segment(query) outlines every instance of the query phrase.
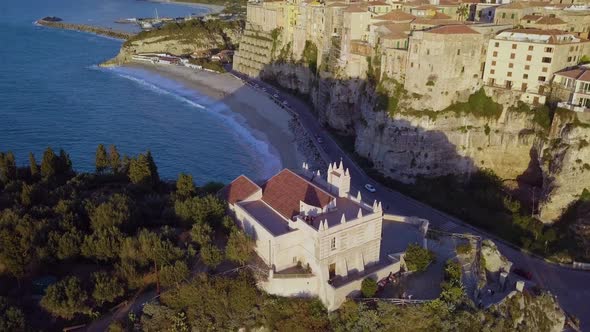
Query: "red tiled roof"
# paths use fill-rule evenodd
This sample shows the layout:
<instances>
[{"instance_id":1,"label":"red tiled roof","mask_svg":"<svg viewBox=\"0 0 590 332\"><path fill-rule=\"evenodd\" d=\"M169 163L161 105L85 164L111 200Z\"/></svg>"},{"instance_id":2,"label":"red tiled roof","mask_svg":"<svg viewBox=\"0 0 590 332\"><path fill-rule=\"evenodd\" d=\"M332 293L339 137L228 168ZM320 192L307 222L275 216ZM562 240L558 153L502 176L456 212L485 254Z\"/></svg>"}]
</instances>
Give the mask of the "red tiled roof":
<instances>
[{"instance_id":1,"label":"red tiled roof","mask_svg":"<svg viewBox=\"0 0 590 332\"><path fill-rule=\"evenodd\" d=\"M389 33L382 36L380 37L383 39L388 39L392 40L401 39L407 39L408 37L408 35L402 32L396 31Z\"/></svg>"},{"instance_id":2,"label":"red tiled roof","mask_svg":"<svg viewBox=\"0 0 590 332\"><path fill-rule=\"evenodd\" d=\"M249 197L261 189L261 188L245 176L241 175L233 181L228 185L222 189L220 193L221 197L231 204L241 201Z\"/></svg>"},{"instance_id":3,"label":"red tiled roof","mask_svg":"<svg viewBox=\"0 0 590 332\"><path fill-rule=\"evenodd\" d=\"M563 76L579 80L586 81L590 81L590 70L585 68L576 68L578 69L574 69L556 73L556 75Z\"/></svg>"},{"instance_id":4,"label":"red tiled roof","mask_svg":"<svg viewBox=\"0 0 590 332\"><path fill-rule=\"evenodd\" d=\"M559 18L546 16L535 22L538 24L554 25L559 24L564 24L565 22Z\"/></svg>"},{"instance_id":5,"label":"red tiled roof","mask_svg":"<svg viewBox=\"0 0 590 332\"><path fill-rule=\"evenodd\" d=\"M411 23L413 24L430 25L434 26L443 25L456 25L461 24L461 22L453 20L430 19L428 18L417 18Z\"/></svg>"},{"instance_id":6,"label":"red tiled roof","mask_svg":"<svg viewBox=\"0 0 590 332\"><path fill-rule=\"evenodd\" d=\"M266 182L262 187L262 200L284 217L290 220L294 216L300 213L300 201L313 206L324 207L330 203L335 197L296 174L288 169L284 169Z\"/></svg>"},{"instance_id":7,"label":"red tiled roof","mask_svg":"<svg viewBox=\"0 0 590 332\"><path fill-rule=\"evenodd\" d=\"M521 20L531 20L535 21L543 17L543 16L540 15L530 14L531 15L527 15L523 16Z\"/></svg>"},{"instance_id":8,"label":"red tiled roof","mask_svg":"<svg viewBox=\"0 0 590 332\"><path fill-rule=\"evenodd\" d=\"M479 34L479 33L472 29L464 25L446 25L444 26L436 27L427 31L427 32L431 33L442 34Z\"/></svg>"},{"instance_id":9,"label":"red tiled roof","mask_svg":"<svg viewBox=\"0 0 590 332\"><path fill-rule=\"evenodd\" d=\"M373 19L380 20L401 21L413 20L417 17L413 15L399 10L394 10L386 14L374 17Z\"/></svg>"},{"instance_id":10,"label":"red tiled roof","mask_svg":"<svg viewBox=\"0 0 590 332\"><path fill-rule=\"evenodd\" d=\"M358 13L367 11L367 6L363 4L352 4L354 5L349 5L348 8L344 9L344 12Z\"/></svg>"},{"instance_id":11,"label":"red tiled roof","mask_svg":"<svg viewBox=\"0 0 590 332\"><path fill-rule=\"evenodd\" d=\"M389 6L389 4L383 1L382 1L376 0L378 1L370 1L366 4L369 6Z\"/></svg>"},{"instance_id":12,"label":"red tiled roof","mask_svg":"<svg viewBox=\"0 0 590 332\"><path fill-rule=\"evenodd\" d=\"M445 14L443 13L437 12L430 18L433 19L451 19L451 16Z\"/></svg>"},{"instance_id":13,"label":"red tiled roof","mask_svg":"<svg viewBox=\"0 0 590 332\"><path fill-rule=\"evenodd\" d=\"M428 4L426 5L422 5L414 9L419 10L436 10L439 8L433 5Z\"/></svg>"}]
</instances>

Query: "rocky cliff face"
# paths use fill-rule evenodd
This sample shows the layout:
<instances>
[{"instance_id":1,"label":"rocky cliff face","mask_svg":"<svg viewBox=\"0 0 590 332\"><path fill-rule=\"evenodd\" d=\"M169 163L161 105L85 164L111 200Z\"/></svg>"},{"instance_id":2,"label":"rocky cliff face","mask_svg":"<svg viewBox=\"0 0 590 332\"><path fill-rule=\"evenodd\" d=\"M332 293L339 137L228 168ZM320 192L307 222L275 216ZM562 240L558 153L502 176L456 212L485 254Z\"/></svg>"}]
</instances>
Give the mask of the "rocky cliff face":
<instances>
[{"instance_id":1,"label":"rocky cliff face","mask_svg":"<svg viewBox=\"0 0 590 332\"><path fill-rule=\"evenodd\" d=\"M155 30L147 32L142 32L128 39L123 45L118 55L114 58L105 63L105 65L119 65L131 61L133 54L146 53L169 53L175 55L184 55L214 49L220 50L221 49L232 48L239 40L242 28L238 22L228 23L215 21L201 22L196 20L181 24L170 24L160 30Z\"/></svg>"},{"instance_id":2,"label":"rocky cliff face","mask_svg":"<svg viewBox=\"0 0 590 332\"><path fill-rule=\"evenodd\" d=\"M574 200L575 202L585 189L590 190L590 125L586 124L586 118L590 118L590 114L558 114L554 118L548 140L542 147L541 160L543 171L543 200L540 206L540 218L545 221L549 221L557 219Z\"/></svg>"},{"instance_id":3,"label":"rocky cliff face","mask_svg":"<svg viewBox=\"0 0 590 332\"><path fill-rule=\"evenodd\" d=\"M418 177L436 177L446 175L468 176L478 169L490 169L503 180L518 180L532 173L543 173L543 187L537 198L540 218L545 222L555 222L571 202L575 202L585 187L590 190L590 127L590 119L586 119L581 115L556 116L549 129L543 127L536 121L534 112L525 112L505 107L498 115L487 116L449 111L436 112L410 110L414 102L400 99L396 112L376 111L376 91L363 80L335 80L328 74L313 75L304 65L292 63L267 65L261 76L309 98L322 122L342 132L356 136L355 151L368 159L385 175L402 182L411 183Z\"/></svg>"}]
</instances>

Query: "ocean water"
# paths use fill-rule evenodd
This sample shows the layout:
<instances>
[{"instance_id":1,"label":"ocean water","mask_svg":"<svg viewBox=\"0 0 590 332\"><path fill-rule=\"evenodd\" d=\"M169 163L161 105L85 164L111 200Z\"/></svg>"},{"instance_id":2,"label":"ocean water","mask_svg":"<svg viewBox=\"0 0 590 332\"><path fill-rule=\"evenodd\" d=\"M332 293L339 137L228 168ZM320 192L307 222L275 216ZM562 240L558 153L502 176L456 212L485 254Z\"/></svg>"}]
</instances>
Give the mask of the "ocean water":
<instances>
[{"instance_id":1,"label":"ocean water","mask_svg":"<svg viewBox=\"0 0 590 332\"><path fill-rule=\"evenodd\" d=\"M116 18L153 16L156 7L160 16L184 16L195 13L205 13L208 9L133 0L21 0L19 1L0 1L0 151L14 151L20 164L27 164L28 152L34 152L40 161L43 149L49 146L55 149L63 148L69 153L78 171L93 170L95 148L99 143L116 145L121 153L132 155L148 150L152 151L162 177L172 179L180 172L191 173L197 182L212 180L228 182L240 174L246 174L254 178L264 178L282 166L271 146L261 136L255 136L235 114L225 106L177 83L141 70L124 68L108 69L99 68L95 65L117 54L121 41L83 33L36 26L31 22L43 16L58 16L67 21L115 27L131 27L112 23Z\"/></svg>"}]
</instances>

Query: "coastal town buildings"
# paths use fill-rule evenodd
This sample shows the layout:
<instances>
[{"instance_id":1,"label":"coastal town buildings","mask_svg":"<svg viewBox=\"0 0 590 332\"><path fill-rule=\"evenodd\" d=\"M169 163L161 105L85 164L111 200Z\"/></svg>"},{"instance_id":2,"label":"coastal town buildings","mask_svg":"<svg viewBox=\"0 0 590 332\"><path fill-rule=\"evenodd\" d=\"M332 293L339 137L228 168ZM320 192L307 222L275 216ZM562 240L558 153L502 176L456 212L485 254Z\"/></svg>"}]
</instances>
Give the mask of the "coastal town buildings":
<instances>
[{"instance_id":1,"label":"coastal town buildings","mask_svg":"<svg viewBox=\"0 0 590 332\"><path fill-rule=\"evenodd\" d=\"M587 54L589 45L587 40L583 40L570 33L557 30L523 29L511 29L500 33L489 41L484 74L484 81L487 86L519 92L521 101L533 104L545 103L546 96L550 90L550 82L554 73L565 68L576 66L584 54Z\"/></svg>"},{"instance_id":2,"label":"coastal town buildings","mask_svg":"<svg viewBox=\"0 0 590 332\"><path fill-rule=\"evenodd\" d=\"M269 279L259 285L270 293L286 296L318 296L329 310L337 309L347 296L360 290L360 284L365 277L381 279L400 270L402 255L382 257L380 253L383 216L383 208L379 201L368 204L363 201L360 192L355 194L351 192L349 171L343 167L342 163L330 165L325 175L311 172L306 165L300 174L284 169L263 183L259 184L242 175L229 184L221 192L237 222L256 242L255 251L269 268Z\"/></svg>"},{"instance_id":3,"label":"coastal town buildings","mask_svg":"<svg viewBox=\"0 0 590 332\"><path fill-rule=\"evenodd\" d=\"M466 101L467 97L485 85L486 90L503 89L514 95L516 99L533 104L545 102L554 73L577 65L588 52L586 39L590 31L590 6L584 2L569 0L565 2L436 0L406 1L320 1L281 0L249 2L246 30L239 49L234 56L234 69L252 76L262 76L272 63L286 64L309 61L302 58L306 54L315 56L314 67L343 79L366 80L378 70L378 78L396 80L415 101L416 105L427 103L431 110L440 111L455 102Z\"/></svg>"},{"instance_id":4,"label":"coastal town buildings","mask_svg":"<svg viewBox=\"0 0 590 332\"><path fill-rule=\"evenodd\" d=\"M557 104L560 107L579 112L584 112L590 109L590 66L580 66L580 67L555 73L553 84L554 96L561 101Z\"/></svg>"}]
</instances>

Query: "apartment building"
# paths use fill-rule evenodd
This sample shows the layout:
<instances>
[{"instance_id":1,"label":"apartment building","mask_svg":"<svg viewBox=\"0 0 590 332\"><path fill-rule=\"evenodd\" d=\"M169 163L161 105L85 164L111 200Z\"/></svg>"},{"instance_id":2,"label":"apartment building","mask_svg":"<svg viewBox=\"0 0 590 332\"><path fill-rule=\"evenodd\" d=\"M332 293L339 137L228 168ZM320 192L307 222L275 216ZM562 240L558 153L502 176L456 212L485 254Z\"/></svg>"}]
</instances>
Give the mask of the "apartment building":
<instances>
[{"instance_id":1,"label":"apartment building","mask_svg":"<svg viewBox=\"0 0 590 332\"><path fill-rule=\"evenodd\" d=\"M561 101L557 106L578 112L590 112L590 66L584 65L576 68L555 73L552 83L553 95Z\"/></svg>"},{"instance_id":2,"label":"apartment building","mask_svg":"<svg viewBox=\"0 0 590 332\"><path fill-rule=\"evenodd\" d=\"M571 33L555 30L525 29L511 29L500 33L489 41L484 72L484 81L487 86L506 89L519 92L521 101L533 104L544 103L549 89L549 83L554 73L565 68L575 66L583 55L587 53L588 41L577 37Z\"/></svg>"}]
</instances>

